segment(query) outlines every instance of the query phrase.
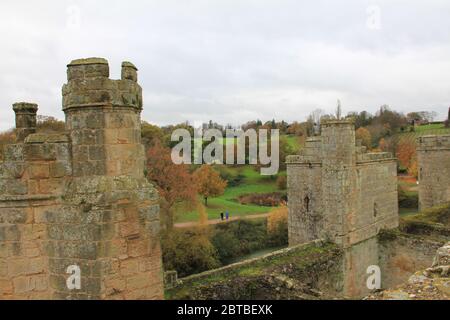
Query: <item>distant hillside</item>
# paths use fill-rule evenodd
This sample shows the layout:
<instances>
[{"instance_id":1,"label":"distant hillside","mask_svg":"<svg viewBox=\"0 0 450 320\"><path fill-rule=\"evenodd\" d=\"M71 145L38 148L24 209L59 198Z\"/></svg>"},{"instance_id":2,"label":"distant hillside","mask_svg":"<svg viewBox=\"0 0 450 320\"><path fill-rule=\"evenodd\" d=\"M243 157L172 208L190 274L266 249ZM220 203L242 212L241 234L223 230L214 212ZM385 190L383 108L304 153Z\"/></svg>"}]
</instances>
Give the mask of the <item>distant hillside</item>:
<instances>
[{"instance_id":1,"label":"distant hillside","mask_svg":"<svg viewBox=\"0 0 450 320\"><path fill-rule=\"evenodd\" d=\"M411 140L415 141L418 137L428 135L439 135L450 134L450 128L446 128L443 123L439 123L441 124L431 124L427 125L417 126L413 132L410 132L400 133L395 136L401 141L402 139Z\"/></svg>"}]
</instances>

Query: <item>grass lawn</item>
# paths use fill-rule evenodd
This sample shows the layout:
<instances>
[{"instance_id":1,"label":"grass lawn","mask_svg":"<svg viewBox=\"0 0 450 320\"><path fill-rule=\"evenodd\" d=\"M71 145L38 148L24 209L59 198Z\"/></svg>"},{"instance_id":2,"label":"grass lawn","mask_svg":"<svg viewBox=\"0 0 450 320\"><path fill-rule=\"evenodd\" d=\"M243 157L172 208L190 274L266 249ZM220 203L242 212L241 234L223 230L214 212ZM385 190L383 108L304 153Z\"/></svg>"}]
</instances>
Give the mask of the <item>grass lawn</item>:
<instances>
[{"instance_id":1,"label":"grass lawn","mask_svg":"<svg viewBox=\"0 0 450 320\"><path fill-rule=\"evenodd\" d=\"M241 195L248 194L255 194L277 192L282 192L278 188L276 182L277 177L286 175L286 171L280 171L277 176L261 176L259 169L255 170L254 166L248 165L235 167L231 166L220 166L215 168L220 172L225 173L227 177L232 178L240 177L241 179L238 185L229 185L222 196L215 198L209 198L207 207L208 219L219 219L220 213L228 210L232 217L266 213L270 212L274 208L265 206L253 205L244 205L239 203L238 199ZM182 222L199 221L199 216L197 210L186 210L181 204L176 210L176 222ZM287 142L296 153L301 147L299 137L292 135L287 135L285 137ZM224 139L220 142L224 144L234 143L234 139ZM198 200L203 201L203 199Z\"/></svg>"},{"instance_id":2,"label":"grass lawn","mask_svg":"<svg viewBox=\"0 0 450 320\"><path fill-rule=\"evenodd\" d=\"M238 202L238 197L245 194L270 193L280 191L276 184L276 177L264 176L260 175L259 171L254 170L253 166L247 165L246 166L236 167L227 167L226 170L234 175L242 175L242 181L236 186L231 186L227 187L223 195L216 198L209 198L207 207L208 219L217 219L220 217L220 213L228 210L232 217L266 213L270 212L274 207L259 206L257 205L243 205ZM180 206L177 210L177 215L176 222L183 222L198 221L199 215L196 210L191 211L187 211ZM203 201L203 199L198 200Z\"/></svg>"},{"instance_id":3,"label":"grass lawn","mask_svg":"<svg viewBox=\"0 0 450 320\"><path fill-rule=\"evenodd\" d=\"M402 217L410 216L414 215L418 213L418 209L410 208L399 208L399 215Z\"/></svg>"},{"instance_id":4,"label":"grass lawn","mask_svg":"<svg viewBox=\"0 0 450 320\"><path fill-rule=\"evenodd\" d=\"M450 134L450 128L446 128L443 124L430 124L428 125L418 126L416 127L414 132L410 132L400 133L396 136L401 140L406 139L415 141L418 137L426 135L439 135Z\"/></svg>"},{"instance_id":5,"label":"grass lawn","mask_svg":"<svg viewBox=\"0 0 450 320\"><path fill-rule=\"evenodd\" d=\"M301 149L301 145L299 137L294 135L286 135L286 139L288 144L295 152L296 153Z\"/></svg>"}]
</instances>

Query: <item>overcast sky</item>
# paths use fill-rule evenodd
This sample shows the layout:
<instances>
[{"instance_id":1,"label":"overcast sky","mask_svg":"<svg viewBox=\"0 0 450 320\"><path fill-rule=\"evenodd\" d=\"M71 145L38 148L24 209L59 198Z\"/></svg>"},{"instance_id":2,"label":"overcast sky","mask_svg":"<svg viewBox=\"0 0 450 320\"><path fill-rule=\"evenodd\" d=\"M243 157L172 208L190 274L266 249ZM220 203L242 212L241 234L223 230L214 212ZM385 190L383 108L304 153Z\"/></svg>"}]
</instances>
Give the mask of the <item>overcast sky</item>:
<instances>
[{"instance_id":1,"label":"overcast sky","mask_svg":"<svg viewBox=\"0 0 450 320\"><path fill-rule=\"evenodd\" d=\"M107 58L110 62L111 78L120 78L120 61L131 60L139 69L139 81L144 90L143 120L160 125L187 121L194 123L211 119L220 123L239 124L249 120L303 120L313 109L320 108L333 113L339 98L345 113L354 110L375 112L380 105L387 104L400 111L426 110L439 112L439 119L444 119L450 102L450 0L324 1L277 0L269 1L223 0L135 1L68 1L42 0L38 1L2 0L0 4L0 130L12 127L14 116L10 105L19 100L39 103L39 114L63 118L61 107L61 86L66 80L66 66L72 59L95 56Z\"/></svg>"}]
</instances>

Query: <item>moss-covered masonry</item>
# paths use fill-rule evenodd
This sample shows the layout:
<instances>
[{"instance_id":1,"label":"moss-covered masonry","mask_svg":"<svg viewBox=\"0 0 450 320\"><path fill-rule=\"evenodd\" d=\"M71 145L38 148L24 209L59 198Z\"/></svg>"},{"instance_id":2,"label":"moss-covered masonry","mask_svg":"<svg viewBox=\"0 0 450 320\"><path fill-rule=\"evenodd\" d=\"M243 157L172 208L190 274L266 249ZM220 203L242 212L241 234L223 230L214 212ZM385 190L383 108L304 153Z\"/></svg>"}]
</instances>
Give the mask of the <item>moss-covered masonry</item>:
<instances>
[{"instance_id":1,"label":"moss-covered masonry","mask_svg":"<svg viewBox=\"0 0 450 320\"><path fill-rule=\"evenodd\" d=\"M17 142L6 147L4 161L0 166L0 299L163 299L162 269L159 234L159 216L158 195L155 189L144 177L144 149L141 143L140 114L142 107L142 90L137 81L137 67L126 61L122 66L122 80L109 80L109 64L104 58L90 58L71 61L67 69L68 82L63 87L63 107L66 117L66 132L62 134L36 134L36 119L37 105L23 102L15 104L17 135ZM71 290L66 283L69 276L67 269L74 264L81 269L81 288Z\"/></svg>"},{"instance_id":2,"label":"moss-covered masonry","mask_svg":"<svg viewBox=\"0 0 450 320\"><path fill-rule=\"evenodd\" d=\"M450 135L442 135L440 136L425 136L417 138L417 154L419 170L419 208L422 210L450 202Z\"/></svg>"},{"instance_id":3,"label":"moss-covered masonry","mask_svg":"<svg viewBox=\"0 0 450 320\"><path fill-rule=\"evenodd\" d=\"M344 290L347 295L354 297L364 296L368 291L366 284L367 268L379 263L379 255L376 237L380 230L396 228L398 223L397 166L396 160L390 153L368 153L355 138L355 129L353 123L347 120L327 121L321 124L321 135L307 139L305 147L299 155L287 157L288 197L288 206L289 214L288 225L290 246L321 238L328 239L341 246L345 251L343 267L344 271Z\"/></svg>"},{"instance_id":4,"label":"moss-covered masonry","mask_svg":"<svg viewBox=\"0 0 450 320\"><path fill-rule=\"evenodd\" d=\"M259 258L248 260L178 280L177 286L172 289L166 290L166 298L171 299L219 300L226 299L248 300L257 299L322 299L338 297L342 294L342 251L336 245L318 240L312 242L277 251Z\"/></svg>"}]
</instances>

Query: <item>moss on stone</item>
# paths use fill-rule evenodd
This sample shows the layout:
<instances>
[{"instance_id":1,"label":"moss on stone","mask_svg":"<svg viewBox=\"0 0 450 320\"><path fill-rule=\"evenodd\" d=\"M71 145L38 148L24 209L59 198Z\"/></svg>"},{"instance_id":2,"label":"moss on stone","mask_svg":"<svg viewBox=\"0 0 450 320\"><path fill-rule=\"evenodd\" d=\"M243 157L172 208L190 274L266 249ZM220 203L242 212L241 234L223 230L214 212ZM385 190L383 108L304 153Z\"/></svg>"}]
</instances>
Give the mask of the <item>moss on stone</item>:
<instances>
[{"instance_id":1,"label":"moss on stone","mask_svg":"<svg viewBox=\"0 0 450 320\"><path fill-rule=\"evenodd\" d=\"M339 263L334 263L340 260L342 252L336 245L319 241L315 241L307 244L280 250L262 257L240 262L232 265L195 275L179 280L177 287L166 291L166 299L217 299L228 298L239 299L247 299L264 298L264 294L272 292L271 298L278 294L281 298L299 298L304 294L303 289L311 285L320 274L326 274L327 277L340 272ZM279 280L285 278L290 281Z\"/></svg>"},{"instance_id":2,"label":"moss on stone","mask_svg":"<svg viewBox=\"0 0 450 320\"><path fill-rule=\"evenodd\" d=\"M102 58L92 57L93 58L77 59L72 61L68 66L89 65L92 64L108 64L108 62L106 59Z\"/></svg>"}]
</instances>

